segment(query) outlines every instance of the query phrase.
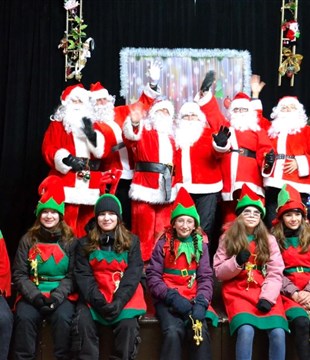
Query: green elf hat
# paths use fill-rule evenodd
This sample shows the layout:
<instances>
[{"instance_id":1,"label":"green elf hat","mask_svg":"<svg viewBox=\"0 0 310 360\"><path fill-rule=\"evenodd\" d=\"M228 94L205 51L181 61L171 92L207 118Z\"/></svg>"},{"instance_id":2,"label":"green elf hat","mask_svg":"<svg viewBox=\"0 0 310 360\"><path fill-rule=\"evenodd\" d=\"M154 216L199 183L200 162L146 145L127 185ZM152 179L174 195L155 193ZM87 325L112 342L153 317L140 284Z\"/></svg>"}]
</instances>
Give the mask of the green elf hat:
<instances>
[{"instance_id":1,"label":"green elf hat","mask_svg":"<svg viewBox=\"0 0 310 360\"><path fill-rule=\"evenodd\" d=\"M261 216L263 219L266 213L266 210L263 203L262 199L255 192L250 189L248 185L244 183L242 186L240 197L237 204L236 209L235 211L237 215L240 215L241 213L246 207L251 206L255 207L261 212Z\"/></svg>"},{"instance_id":2,"label":"green elf hat","mask_svg":"<svg viewBox=\"0 0 310 360\"><path fill-rule=\"evenodd\" d=\"M304 217L307 215L307 208L302 202L300 194L295 188L288 184L284 184L279 193L278 196L277 219L280 219L285 212L292 211L292 210L301 212Z\"/></svg>"},{"instance_id":3,"label":"green elf hat","mask_svg":"<svg viewBox=\"0 0 310 360\"><path fill-rule=\"evenodd\" d=\"M61 178L55 175L51 175L44 179L40 185L39 184L38 192L41 198L37 205L35 213L37 217L44 209L52 209L58 211L62 215L64 215L65 206L64 202L65 200L64 187Z\"/></svg>"},{"instance_id":4,"label":"green elf hat","mask_svg":"<svg viewBox=\"0 0 310 360\"><path fill-rule=\"evenodd\" d=\"M200 217L197 211L194 203L191 197L187 191L183 186L179 190L176 198L173 205L173 209L171 215L171 223L176 218L180 216L185 215L192 217L195 221L197 227L200 226Z\"/></svg>"}]
</instances>

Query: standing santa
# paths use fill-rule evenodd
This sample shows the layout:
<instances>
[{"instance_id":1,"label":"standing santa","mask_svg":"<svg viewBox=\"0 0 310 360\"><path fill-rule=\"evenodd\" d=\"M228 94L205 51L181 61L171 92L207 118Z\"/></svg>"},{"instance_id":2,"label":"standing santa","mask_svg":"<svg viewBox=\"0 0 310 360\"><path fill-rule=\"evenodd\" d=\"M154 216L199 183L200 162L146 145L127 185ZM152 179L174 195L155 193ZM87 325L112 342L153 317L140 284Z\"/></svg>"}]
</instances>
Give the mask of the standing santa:
<instances>
[{"instance_id":1,"label":"standing santa","mask_svg":"<svg viewBox=\"0 0 310 360\"><path fill-rule=\"evenodd\" d=\"M124 141L127 147L133 152L135 164L134 174L130 188L129 195L132 201L132 232L139 236L141 243L142 259L147 262L150 259L154 244L160 233L165 226L169 225L172 203L176 197L173 181L173 165L175 161L175 145L173 137L173 122L174 108L172 103L166 100L162 100L155 103L150 110L147 120L143 118L143 109L141 104L137 104L132 107L131 114L125 121L123 131Z\"/></svg>"},{"instance_id":2,"label":"standing santa","mask_svg":"<svg viewBox=\"0 0 310 360\"><path fill-rule=\"evenodd\" d=\"M42 153L45 160L51 169L49 175L56 175L62 178L64 185L66 209L64 217L65 221L73 230L76 236L79 237L85 234L84 226L93 215L93 207L100 194L99 187L101 175L100 168L100 160L104 155L104 138L100 131L96 130L91 120L92 116L92 111L89 99L89 92L80 84L66 87L61 96L61 104L56 111L51 117L51 121L45 133L42 148Z\"/></svg>"},{"instance_id":3,"label":"standing santa","mask_svg":"<svg viewBox=\"0 0 310 360\"><path fill-rule=\"evenodd\" d=\"M222 156L221 161L221 167L223 179L222 201L223 223L230 222L236 218L235 209L240 193L242 187L244 183L255 193L263 198L264 196L263 182L261 172L265 165L265 155L273 151L271 142L265 130L259 124L260 118L255 107L255 102L251 101L250 97L243 93L237 93L229 108L230 120L230 125L229 129L231 134L230 139L231 147L230 151Z\"/></svg>"},{"instance_id":4,"label":"standing santa","mask_svg":"<svg viewBox=\"0 0 310 360\"><path fill-rule=\"evenodd\" d=\"M301 194L302 202L306 204L310 193L310 126L307 125L307 117L303 106L296 97L286 96L279 100L278 105L274 107L271 116L272 121L268 131L268 135L275 149L275 154L271 156L270 163L274 162L272 166L264 172L264 185L266 189L266 203L267 215L266 223L269 228L276 215L277 201L278 194L284 184L289 184Z\"/></svg>"}]
</instances>

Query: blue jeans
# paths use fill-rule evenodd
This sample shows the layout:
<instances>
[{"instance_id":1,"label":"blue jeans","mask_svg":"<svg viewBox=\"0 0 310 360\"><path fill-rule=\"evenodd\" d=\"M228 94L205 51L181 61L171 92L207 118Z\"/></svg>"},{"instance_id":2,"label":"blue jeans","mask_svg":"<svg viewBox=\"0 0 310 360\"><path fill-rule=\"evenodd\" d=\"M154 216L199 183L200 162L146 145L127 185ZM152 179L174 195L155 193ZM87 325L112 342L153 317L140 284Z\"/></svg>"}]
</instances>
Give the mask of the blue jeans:
<instances>
[{"instance_id":1,"label":"blue jeans","mask_svg":"<svg viewBox=\"0 0 310 360\"><path fill-rule=\"evenodd\" d=\"M236 360L251 360L252 358L253 342L255 331L254 327L251 325L242 325L238 330L237 334L236 351ZM269 360L285 360L285 333L283 329L279 328L274 329L266 330L268 334L269 340Z\"/></svg>"},{"instance_id":2,"label":"blue jeans","mask_svg":"<svg viewBox=\"0 0 310 360\"><path fill-rule=\"evenodd\" d=\"M1 336L0 345L0 360L7 360L8 356L11 338L13 327L13 315L9 306L6 300L3 296L0 295L0 338Z\"/></svg>"}]
</instances>

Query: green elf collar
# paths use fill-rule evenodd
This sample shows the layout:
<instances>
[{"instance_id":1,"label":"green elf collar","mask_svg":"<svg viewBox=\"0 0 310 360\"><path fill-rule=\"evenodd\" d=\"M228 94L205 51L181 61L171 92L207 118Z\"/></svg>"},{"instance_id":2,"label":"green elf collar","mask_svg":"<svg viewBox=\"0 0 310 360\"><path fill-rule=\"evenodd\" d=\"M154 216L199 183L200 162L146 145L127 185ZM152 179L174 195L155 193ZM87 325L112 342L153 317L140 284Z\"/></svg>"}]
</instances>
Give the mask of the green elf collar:
<instances>
[{"instance_id":1,"label":"green elf collar","mask_svg":"<svg viewBox=\"0 0 310 360\"><path fill-rule=\"evenodd\" d=\"M195 251L192 236L186 237L188 238L179 238L177 239L181 242L179 244L176 258L177 258L182 254L186 255L187 264L191 264L193 256L195 255L196 257L196 262L199 263L202 252L202 241L201 237L198 235L198 248L195 254Z\"/></svg>"}]
</instances>

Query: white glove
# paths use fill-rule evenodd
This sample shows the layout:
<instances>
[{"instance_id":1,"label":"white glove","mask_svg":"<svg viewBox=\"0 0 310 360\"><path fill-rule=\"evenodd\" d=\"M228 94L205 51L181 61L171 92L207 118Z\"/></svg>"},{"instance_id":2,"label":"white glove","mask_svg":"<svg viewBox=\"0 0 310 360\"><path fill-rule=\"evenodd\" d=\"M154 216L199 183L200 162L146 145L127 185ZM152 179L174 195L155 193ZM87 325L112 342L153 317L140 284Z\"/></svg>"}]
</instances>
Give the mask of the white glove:
<instances>
[{"instance_id":1,"label":"white glove","mask_svg":"<svg viewBox=\"0 0 310 360\"><path fill-rule=\"evenodd\" d=\"M156 60L150 62L148 66L148 69L146 75L149 77L151 86L152 85L157 85L160 78L160 75L162 67L162 63L160 60L156 59Z\"/></svg>"}]
</instances>

